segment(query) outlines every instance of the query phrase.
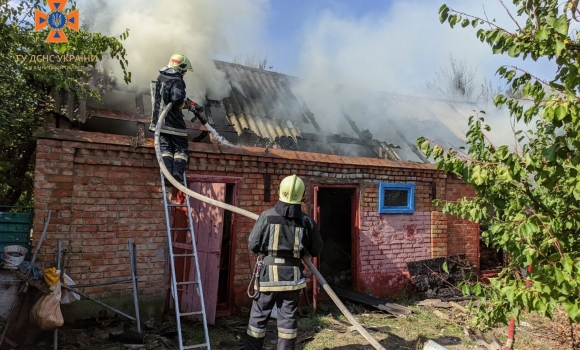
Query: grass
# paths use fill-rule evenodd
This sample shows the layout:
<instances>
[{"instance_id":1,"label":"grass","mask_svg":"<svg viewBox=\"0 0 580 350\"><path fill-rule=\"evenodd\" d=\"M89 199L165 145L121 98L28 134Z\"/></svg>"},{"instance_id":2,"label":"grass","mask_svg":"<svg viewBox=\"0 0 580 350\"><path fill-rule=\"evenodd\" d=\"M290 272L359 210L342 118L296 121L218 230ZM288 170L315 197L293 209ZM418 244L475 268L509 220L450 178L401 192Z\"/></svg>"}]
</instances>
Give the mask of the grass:
<instances>
[{"instance_id":1,"label":"grass","mask_svg":"<svg viewBox=\"0 0 580 350\"><path fill-rule=\"evenodd\" d=\"M412 307L414 312L411 316L403 318L394 318L382 313L366 312L356 316L357 320L366 328L371 330L371 334L387 349L422 349L424 343L429 339L433 339L443 345L465 344L472 345L471 341L465 337L461 328L455 325L437 318L430 313L418 307ZM315 321L306 322L302 320L299 324L301 332L312 332L311 327L304 327L304 324L313 323L320 326L321 330L314 335L314 339L300 348L305 350L332 349L371 349L366 340L357 332L350 332L341 323L347 323L346 318L333 308L330 313L316 316ZM388 329L379 328L380 331L373 332L372 328L384 327L386 325Z\"/></svg>"},{"instance_id":2,"label":"grass","mask_svg":"<svg viewBox=\"0 0 580 350\"><path fill-rule=\"evenodd\" d=\"M412 315L402 318L395 318L383 313L366 310L360 306L350 305L356 310L355 317L387 350L422 350L424 343L431 339L449 350L478 349L475 343L464 334L464 329L471 325L471 318L451 309L446 310L415 306L412 301L400 299L398 304L405 304L413 310ZM358 332L349 330L350 325L346 319L333 304L321 303L317 312L314 316L311 309L301 309L302 313L312 316L299 318L298 350L344 350L373 349ZM516 327L516 341L514 348L518 350L543 350L556 349L567 350L571 349L570 330L564 311L559 310L551 320L542 316L527 314L522 317L524 324ZM218 321L218 326L210 326L210 336L212 349L242 349L248 319L240 317L228 317ZM205 342L201 323L185 320L182 324L183 335L186 346ZM92 339L90 349L117 350L126 349L120 344L113 344L105 340ZM269 322L274 331L268 333L264 349L276 349L275 319ZM497 336L501 344L505 344L507 329L506 325L499 325L486 334L488 339L491 331ZM165 344L156 339L157 344L149 344L146 349L153 350L171 349ZM167 315L163 326L174 325L174 317ZM435 315L434 309L446 315L450 320L441 319ZM36 349L51 349L51 341ZM580 335L580 325L575 325L575 333ZM175 338L170 345L177 350ZM83 347L70 347L66 349L83 349Z\"/></svg>"}]
</instances>

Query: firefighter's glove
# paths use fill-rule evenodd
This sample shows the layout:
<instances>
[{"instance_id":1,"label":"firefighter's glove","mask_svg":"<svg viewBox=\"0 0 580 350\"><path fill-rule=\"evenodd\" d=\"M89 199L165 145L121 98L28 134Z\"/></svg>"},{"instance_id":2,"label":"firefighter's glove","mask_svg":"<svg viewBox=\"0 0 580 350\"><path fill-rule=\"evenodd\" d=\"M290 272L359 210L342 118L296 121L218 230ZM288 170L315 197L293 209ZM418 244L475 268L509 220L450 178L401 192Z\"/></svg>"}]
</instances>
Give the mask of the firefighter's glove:
<instances>
[{"instance_id":1,"label":"firefighter's glove","mask_svg":"<svg viewBox=\"0 0 580 350\"><path fill-rule=\"evenodd\" d=\"M190 101L188 106L188 110L196 114L201 113L204 111L204 107L192 101Z\"/></svg>"}]
</instances>

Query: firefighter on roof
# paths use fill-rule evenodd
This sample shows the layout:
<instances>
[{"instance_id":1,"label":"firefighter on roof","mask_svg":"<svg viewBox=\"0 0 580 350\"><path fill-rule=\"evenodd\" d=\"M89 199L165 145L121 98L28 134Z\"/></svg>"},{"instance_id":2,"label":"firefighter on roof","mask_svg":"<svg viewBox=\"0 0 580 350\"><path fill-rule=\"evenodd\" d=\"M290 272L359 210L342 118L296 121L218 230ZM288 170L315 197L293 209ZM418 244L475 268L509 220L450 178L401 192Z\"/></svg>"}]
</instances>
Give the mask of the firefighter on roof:
<instances>
[{"instance_id":1,"label":"firefighter on roof","mask_svg":"<svg viewBox=\"0 0 580 350\"><path fill-rule=\"evenodd\" d=\"M172 109L169 111L161 128L160 141L160 146L164 163L167 168L177 181L183 182L183 175L188 159L188 143L186 126L182 109L187 109L195 113L200 122L205 125L208 121L199 113L203 112L204 108L187 97L185 89L186 85L183 78L187 71L192 71L191 64L187 57L180 54L175 54L171 56L168 65L160 70L160 74L156 81L152 82L153 108L150 131L155 132L156 125L160 114L168 103L173 102ZM167 181L166 184L171 185Z\"/></svg>"},{"instance_id":2,"label":"firefighter on roof","mask_svg":"<svg viewBox=\"0 0 580 350\"><path fill-rule=\"evenodd\" d=\"M322 240L315 221L301 210L301 203L305 189L303 181L295 175L284 178L280 185L279 200L275 207L264 212L260 215L249 237L248 246L253 252L264 256L259 266L254 287L256 292L252 306L247 332L248 336L245 347L246 350L261 350L263 346L267 323L274 306L277 307L278 350L286 350L295 349L297 333L297 312L300 290L306 287L306 283L301 260L305 255L318 256L322 249Z\"/></svg>"}]
</instances>

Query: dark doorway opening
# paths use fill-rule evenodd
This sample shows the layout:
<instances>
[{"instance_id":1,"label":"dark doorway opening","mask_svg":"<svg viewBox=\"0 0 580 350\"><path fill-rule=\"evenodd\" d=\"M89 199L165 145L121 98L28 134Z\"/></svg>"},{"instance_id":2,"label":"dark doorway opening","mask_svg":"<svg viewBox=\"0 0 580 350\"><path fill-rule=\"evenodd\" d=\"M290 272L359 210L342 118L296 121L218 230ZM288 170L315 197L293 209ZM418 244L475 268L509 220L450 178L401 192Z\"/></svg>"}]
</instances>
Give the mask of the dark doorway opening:
<instances>
[{"instance_id":1,"label":"dark doorway opening","mask_svg":"<svg viewBox=\"0 0 580 350\"><path fill-rule=\"evenodd\" d=\"M355 267L353 258L356 254L353 243L356 214L355 202L356 188L347 188L319 187L317 195L317 202L319 209L319 226L324 245L320 258L320 269L321 273L329 283L343 286L349 288L353 288L353 278L355 275Z\"/></svg>"},{"instance_id":2,"label":"dark doorway opening","mask_svg":"<svg viewBox=\"0 0 580 350\"><path fill-rule=\"evenodd\" d=\"M221 247L218 293L218 310L228 309L230 305L228 305L230 290L231 253L233 225L232 212L227 209L224 213L224 219L223 233ZM234 192L235 184L226 184L226 191L225 202L228 204L234 205Z\"/></svg>"},{"instance_id":3,"label":"dark doorway opening","mask_svg":"<svg viewBox=\"0 0 580 350\"><path fill-rule=\"evenodd\" d=\"M495 270L503 268L505 261L504 262L505 256L503 251L499 248L492 247L487 245L482 238L481 233L486 230L487 230L487 226L480 226L480 254L479 259L480 267L480 271Z\"/></svg>"}]
</instances>

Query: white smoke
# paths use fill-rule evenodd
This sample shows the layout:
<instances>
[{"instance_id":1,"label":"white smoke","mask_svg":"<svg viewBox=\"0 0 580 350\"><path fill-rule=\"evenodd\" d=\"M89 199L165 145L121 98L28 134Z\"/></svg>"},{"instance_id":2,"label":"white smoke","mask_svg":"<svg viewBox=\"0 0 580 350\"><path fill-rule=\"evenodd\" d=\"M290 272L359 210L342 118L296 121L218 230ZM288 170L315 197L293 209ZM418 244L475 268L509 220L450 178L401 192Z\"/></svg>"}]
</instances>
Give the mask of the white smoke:
<instances>
[{"instance_id":1,"label":"white smoke","mask_svg":"<svg viewBox=\"0 0 580 350\"><path fill-rule=\"evenodd\" d=\"M349 132L350 127L342 117L341 106L345 108L361 129L369 129L376 138L391 142L396 136L392 130L394 124L413 144L419 132L432 139L442 138L452 130L456 135L467 131L467 117L485 108L487 112L486 119L493 119L493 138L496 143L513 144L514 139L507 110L496 110L491 103L486 106L473 105L473 110L464 110L465 119L447 122L447 126L410 123L408 117L421 119L426 112L422 104L432 107L428 100L417 100L415 105L409 102L407 107L377 104L372 92L386 92L409 96L422 95L426 81L432 79L441 67L449 67L451 56L476 71L474 84L477 91L486 79L498 83L495 71L502 64L522 65L521 59L511 59L503 55L492 55L490 47L476 38L474 27L450 29L448 24L439 22L438 9L445 2L452 8L489 19L510 30L516 27L499 1L464 1L456 0L436 2L413 0L394 0L391 8L383 13L373 13L364 18L327 11L323 13L315 20L309 22L302 32L299 64L295 74L304 80L293 88L297 94L303 96L319 123L334 132ZM535 66L526 62L522 67L540 68L540 72L550 72L554 69L549 63L541 62ZM439 116L449 117L449 110L440 107Z\"/></svg>"},{"instance_id":2,"label":"white smoke","mask_svg":"<svg viewBox=\"0 0 580 350\"><path fill-rule=\"evenodd\" d=\"M435 2L422 0L393 0L389 9L362 16L342 11L320 11L296 23L300 35L296 49L297 59L291 61L272 49L281 46L280 42L267 44L265 32L268 17L276 4L266 0L192 0L177 2L130 0L123 1L103 0L79 0L78 5L92 30L115 36L130 28L129 39L123 43L128 52L129 68L133 75L131 88L146 89L150 80L155 79L160 68L166 65L170 55L177 52L185 55L192 61L195 72L186 74L187 94L197 101L208 95L215 99L226 98L234 82L228 82L224 73L215 67L214 58L226 61L252 53L264 52L278 72L298 76L301 83L292 90L303 98L326 133L343 133L356 137L342 115L342 106L361 129L369 129L376 138L391 143L402 143L391 127L395 124L412 144L419 132L430 138L444 138L451 132L448 142L467 129L466 119L456 121L460 128L453 128L453 121L448 121L446 127L409 123L404 111L381 104L370 98L371 92L386 92L415 97L428 80L432 79L440 68L449 66L450 56L476 70L475 89L487 79L496 83L495 70L502 64L521 64L521 59L510 59L503 55L492 55L490 47L476 39L474 28L452 28L439 22L437 10L443 2L455 9L488 18L511 31L516 27L498 0L477 1L443 0ZM474 106L474 110L486 109L488 118L494 119L494 133L505 143L513 143L510 121L505 110L496 112L491 104L485 106ZM554 72L551 63L542 62L521 65L533 73ZM415 106L413 114L421 116L421 106ZM120 68L114 63L117 77L121 77ZM279 66L278 61L287 61L287 66ZM280 50L285 56L288 50Z\"/></svg>"},{"instance_id":3,"label":"white smoke","mask_svg":"<svg viewBox=\"0 0 580 350\"><path fill-rule=\"evenodd\" d=\"M157 79L158 70L168 64L171 54L180 53L188 57L192 63L194 72L185 74L188 95L198 101L204 100L206 94L216 99L228 96L230 88L224 73L215 67L213 59L224 55L230 57L240 52L245 52L255 46L260 37L267 1L241 0L232 1L222 0L190 0L177 2L130 0L125 1L103 0L80 0L78 5L91 30L117 37L128 28L130 37L122 43L128 52L129 68L132 74L131 88L148 89L149 81ZM118 78L122 77L122 72L118 64L114 62L111 66Z\"/></svg>"}]
</instances>

